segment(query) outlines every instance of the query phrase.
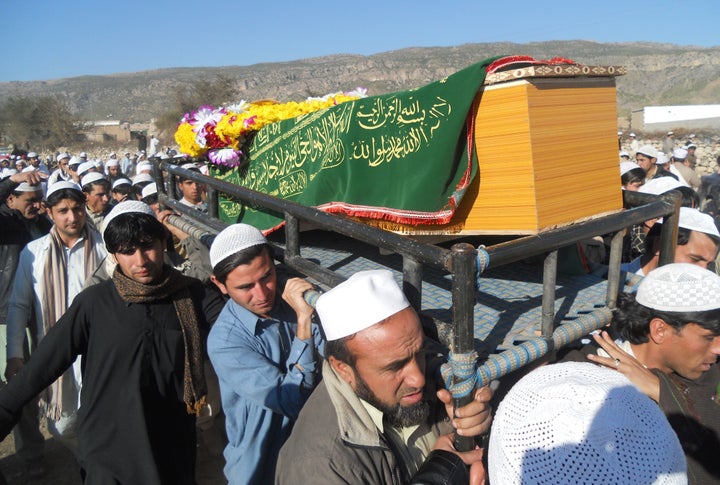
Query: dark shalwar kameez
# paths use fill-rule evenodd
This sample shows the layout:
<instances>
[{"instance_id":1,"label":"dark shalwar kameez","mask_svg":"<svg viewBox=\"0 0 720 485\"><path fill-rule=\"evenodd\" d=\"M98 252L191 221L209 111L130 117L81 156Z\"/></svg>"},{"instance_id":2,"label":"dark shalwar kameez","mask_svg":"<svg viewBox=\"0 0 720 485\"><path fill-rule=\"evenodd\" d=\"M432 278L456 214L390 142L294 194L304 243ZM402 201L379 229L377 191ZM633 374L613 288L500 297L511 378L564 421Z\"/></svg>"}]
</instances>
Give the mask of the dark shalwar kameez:
<instances>
[{"instance_id":1,"label":"dark shalwar kameez","mask_svg":"<svg viewBox=\"0 0 720 485\"><path fill-rule=\"evenodd\" d=\"M74 361L76 355L82 355L83 378L78 423L78 457L86 484L195 484L195 456L196 450L195 417L187 412L183 397L184 344L182 331L171 298L150 303L130 304L122 300L113 282L109 280L82 292L55 326L51 328L28 363L0 394L0 431L3 436L9 433L23 405L51 383ZM224 304L221 295L198 282L190 287L204 341L210 322L214 321Z\"/></svg>"}]
</instances>

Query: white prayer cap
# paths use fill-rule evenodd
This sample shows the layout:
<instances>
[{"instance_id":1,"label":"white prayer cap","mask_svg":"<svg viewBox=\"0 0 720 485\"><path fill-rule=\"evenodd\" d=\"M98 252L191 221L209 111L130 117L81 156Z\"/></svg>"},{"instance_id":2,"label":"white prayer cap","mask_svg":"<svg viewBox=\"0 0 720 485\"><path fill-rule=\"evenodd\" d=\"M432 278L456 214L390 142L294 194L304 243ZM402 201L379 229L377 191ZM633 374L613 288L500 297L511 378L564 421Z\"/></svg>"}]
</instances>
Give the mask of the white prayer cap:
<instances>
[{"instance_id":1,"label":"white prayer cap","mask_svg":"<svg viewBox=\"0 0 720 485\"><path fill-rule=\"evenodd\" d=\"M142 162L137 163L136 169L136 173L140 174L143 170L147 170L151 171L152 169L152 165L150 162L144 161L140 161Z\"/></svg>"},{"instance_id":2,"label":"white prayer cap","mask_svg":"<svg viewBox=\"0 0 720 485\"><path fill-rule=\"evenodd\" d=\"M87 156L86 152L81 152L79 155L80 158L87 158Z\"/></svg>"},{"instance_id":3,"label":"white prayer cap","mask_svg":"<svg viewBox=\"0 0 720 485\"><path fill-rule=\"evenodd\" d=\"M56 161L59 162L64 159L68 158L69 160L70 156L68 153L63 153L65 152L58 154L56 158Z\"/></svg>"},{"instance_id":4,"label":"white prayer cap","mask_svg":"<svg viewBox=\"0 0 720 485\"><path fill-rule=\"evenodd\" d=\"M690 139L691 137L691 139L696 137L697 136L693 133L692 132L689 136Z\"/></svg>"},{"instance_id":5,"label":"white prayer cap","mask_svg":"<svg viewBox=\"0 0 720 485\"><path fill-rule=\"evenodd\" d=\"M212 243L209 253L212 268L228 257L250 247L266 244L267 240L258 229L250 225L242 223L238 223L229 226L221 231L215 238Z\"/></svg>"},{"instance_id":6,"label":"white prayer cap","mask_svg":"<svg viewBox=\"0 0 720 485\"><path fill-rule=\"evenodd\" d=\"M663 165L669 162L669 159L666 154L662 152L658 152L657 158L654 164Z\"/></svg>"},{"instance_id":7,"label":"white prayer cap","mask_svg":"<svg viewBox=\"0 0 720 485\"><path fill-rule=\"evenodd\" d=\"M112 185L112 189L116 189L118 186L125 185L132 185L132 183L130 179L126 178L119 178L114 181Z\"/></svg>"},{"instance_id":8,"label":"white prayer cap","mask_svg":"<svg viewBox=\"0 0 720 485\"><path fill-rule=\"evenodd\" d=\"M669 131L668 130L667 135L673 135L674 133L673 131Z\"/></svg>"},{"instance_id":9,"label":"white prayer cap","mask_svg":"<svg viewBox=\"0 0 720 485\"><path fill-rule=\"evenodd\" d=\"M95 164L91 161L86 161L88 162L83 162L79 164L77 171L78 175L82 177L82 176L86 174L90 169L95 168Z\"/></svg>"},{"instance_id":10,"label":"white prayer cap","mask_svg":"<svg viewBox=\"0 0 720 485\"><path fill-rule=\"evenodd\" d=\"M687 157L688 153L687 149L681 148L675 148L673 151L673 158L677 160L683 160Z\"/></svg>"},{"instance_id":11,"label":"white prayer cap","mask_svg":"<svg viewBox=\"0 0 720 485\"><path fill-rule=\"evenodd\" d=\"M620 157L627 157L629 158L630 156L628 152L623 150L624 151L620 151L619 154Z\"/></svg>"},{"instance_id":12,"label":"white prayer cap","mask_svg":"<svg viewBox=\"0 0 720 485\"><path fill-rule=\"evenodd\" d=\"M180 166L180 168L187 170L190 170L199 171L199 170L198 166L194 163L190 162L191 163L185 163Z\"/></svg>"},{"instance_id":13,"label":"white prayer cap","mask_svg":"<svg viewBox=\"0 0 720 485\"><path fill-rule=\"evenodd\" d=\"M674 263L658 267L652 271L641 281L636 294L636 301L643 306L661 311L676 312L699 312L720 309L720 277L713 272L695 265L687 263Z\"/></svg>"},{"instance_id":14,"label":"white prayer cap","mask_svg":"<svg viewBox=\"0 0 720 485\"><path fill-rule=\"evenodd\" d=\"M96 172L92 172L82 177L81 181L81 185L83 188L91 184L100 180L105 180L105 177L100 173Z\"/></svg>"},{"instance_id":15,"label":"white prayer cap","mask_svg":"<svg viewBox=\"0 0 720 485\"><path fill-rule=\"evenodd\" d=\"M624 161L620 162L620 174L621 176L625 174L631 170L639 168L642 169L637 163L630 161Z\"/></svg>"},{"instance_id":16,"label":"white prayer cap","mask_svg":"<svg viewBox=\"0 0 720 485\"><path fill-rule=\"evenodd\" d=\"M49 186L46 193L46 200L54 193L60 190L65 189L72 189L77 191L82 192L82 190L80 186L73 182L65 181L58 181Z\"/></svg>"},{"instance_id":17,"label":"white prayer cap","mask_svg":"<svg viewBox=\"0 0 720 485\"><path fill-rule=\"evenodd\" d=\"M631 137L635 137L636 136L634 132L633 134L632 132L628 135Z\"/></svg>"},{"instance_id":18,"label":"white prayer cap","mask_svg":"<svg viewBox=\"0 0 720 485\"><path fill-rule=\"evenodd\" d=\"M657 158L658 154L657 150L653 147L650 145L644 145L638 149L636 153L638 154L642 154L650 158Z\"/></svg>"},{"instance_id":19,"label":"white prayer cap","mask_svg":"<svg viewBox=\"0 0 720 485\"><path fill-rule=\"evenodd\" d=\"M31 185L26 182L22 182L12 191L23 192L32 192L41 191L42 187L38 184L39 185Z\"/></svg>"},{"instance_id":20,"label":"white prayer cap","mask_svg":"<svg viewBox=\"0 0 720 485\"><path fill-rule=\"evenodd\" d=\"M112 167L119 166L119 161L116 159L110 159L112 160L108 160L105 165L107 167Z\"/></svg>"},{"instance_id":21,"label":"white prayer cap","mask_svg":"<svg viewBox=\"0 0 720 485\"><path fill-rule=\"evenodd\" d=\"M68 165L72 166L75 165L79 165L83 162L81 162L78 157L72 156L68 162Z\"/></svg>"},{"instance_id":22,"label":"white prayer cap","mask_svg":"<svg viewBox=\"0 0 720 485\"><path fill-rule=\"evenodd\" d=\"M715 237L720 238L720 234L712 216L694 208L682 207L680 209L678 221L678 226L687 229L708 234Z\"/></svg>"},{"instance_id":23,"label":"white prayer cap","mask_svg":"<svg viewBox=\"0 0 720 485\"><path fill-rule=\"evenodd\" d=\"M142 183L149 182L153 182L154 180L153 176L151 174L142 172L144 173L140 173L134 177L133 181L133 185L136 185Z\"/></svg>"},{"instance_id":24,"label":"white prayer cap","mask_svg":"<svg viewBox=\"0 0 720 485\"><path fill-rule=\"evenodd\" d=\"M22 173L32 172L38 170L36 167L32 166L28 166L24 168L23 167Z\"/></svg>"},{"instance_id":25,"label":"white prayer cap","mask_svg":"<svg viewBox=\"0 0 720 485\"><path fill-rule=\"evenodd\" d=\"M567 362L540 367L530 372L514 385L499 405L492 426L488 451L488 470L490 483L515 484L637 483L662 485L687 484L685 455L677 437L658 405L636 388L622 373L587 362Z\"/></svg>"},{"instance_id":26,"label":"white prayer cap","mask_svg":"<svg viewBox=\"0 0 720 485\"><path fill-rule=\"evenodd\" d=\"M664 176L662 177L654 178L648 181L642 186L639 188L639 192L657 195L660 195L683 186L685 185L672 177Z\"/></svg>"},{"instance_id":27,"label":"white prayer cap","mask_svg":"<svg viewBox=\"0 0 720 485\"><path fill-rule=\"evenodd\" d=\"M38 156L36 152L30 152L27 154L27 158L37 158Z\"/></svg>"},{"instance_id":28,"label":"white prayer cap","mask_svg":"<svg viewBox=\"0 0 720 485\"><path fill-rule=\"evenodd\" d=\"M116 153L115 152L111 152L109 155L109 159L110 158L116 157Z\"/></svg>"},{"instance_id":29,"label":"white prayer cap","mask_svg":"<svg viewBox=\"0 0 720 485\"><path fill-rule=\"evenodd\" d=\"M152 182L144 187L143 188L141 192L141 196L143 199L150 196L157 194L157 186L156 182Z\"/></svg>"},{"instance_id":30,"label":"white prayer cap","mask_svg":"<svg viewBox=\"0 0 720 485\"><path fill-rule=\"evenodd\" d=\"M140 201L134 200L127 200L116 204L104 219L102 231L103 236L109 225L115 218L123 214L132 213L138 213L150 215L155 218L156 216L154 211L146 204Z\"/></svg>"},{"instance_id":31,"label":"white prayer cap","mask_svg":"<svg viewBox=\"0 0 720 485\"><path fill-rule=\"evenodd\" d=\"M688 143L685 148L689 150L691 148L697 148L697 145L694 143Z\"/></svg>"},{"instance_id":32,"label":"white prayer cap","mask_svg":"<svg viewBox=\"0 0 720 485\"><path fill-rule=\"evenodd\" d=\"M328 341L337 340L368 328L410 306L409 302L396 282L392 272L385 270L372 270L355 273L347 280L333 288L319 297L316 304L316 309Z\"/></svg>"}]
</instances>

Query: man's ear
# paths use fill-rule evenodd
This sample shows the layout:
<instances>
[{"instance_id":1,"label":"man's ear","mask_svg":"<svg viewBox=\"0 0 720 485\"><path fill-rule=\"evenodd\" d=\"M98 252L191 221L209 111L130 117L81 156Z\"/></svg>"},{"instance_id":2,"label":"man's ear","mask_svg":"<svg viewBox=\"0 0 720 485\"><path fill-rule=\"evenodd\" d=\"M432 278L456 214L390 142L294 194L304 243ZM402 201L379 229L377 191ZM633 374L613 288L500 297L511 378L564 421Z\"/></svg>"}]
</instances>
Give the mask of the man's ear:
<instances>
[{"instance_id":1,"label":"man's ear","mask_svg":"<svg viewBox=\"0 0 720 485\"><path fill-rule=\"evenodd\" d=\"M226 286L218 280L215 276L211 274L210 278L213 283L217 286L222 293L222 294L226 295L228 294Z\"/></svg>"},{"instance_id":2,"label":"man's ear","mask_svg":"<svg viewBox=\"0 0 720 485\"><path fill-rule=\"evenodd\" d=\"M340 377L341 379L350 384L353 389L355 389L355 379L356 381L355 373L352 367L348 364L335 358L334 356L330 356L328 360L331 366Z\"/></svg>"},{"instance_id":3,"label":"man's ear","mask_svg":"<svg viewBox=\"0 0 720 485\"><path fill-rule=\"evenodd\" d=\"M654 344L660 345L666 341L670 335L670 333L675 334L675 329L660 318L655 317L651 320L649 324L649 338Z\"/></svg>"}]
</instances>

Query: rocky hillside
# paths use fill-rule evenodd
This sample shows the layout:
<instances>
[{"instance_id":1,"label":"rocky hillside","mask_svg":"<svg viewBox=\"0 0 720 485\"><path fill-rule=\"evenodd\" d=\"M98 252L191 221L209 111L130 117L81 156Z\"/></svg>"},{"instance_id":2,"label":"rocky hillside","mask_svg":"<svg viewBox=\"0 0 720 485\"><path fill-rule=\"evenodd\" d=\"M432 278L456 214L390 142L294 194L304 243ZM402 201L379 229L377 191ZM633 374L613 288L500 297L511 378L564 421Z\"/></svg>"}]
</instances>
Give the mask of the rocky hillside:
<instances>
[{"instance_id":1,"label":"rocky hillside","mask_svg":"<svg viewBox=\"0 0 720 485\"><path fill-rule=\"evenodd\" d=\"M83 119L94 120L110 117L137 123L148 122L162 113L173 102L174 88L203 78L212 79L219 75L236 79L241 98L248 100L271 98L282 100L298 100L310 96L362 86L369 89L369 94L380 94L419 86L431 82L488 57L499 55L529 55L539 59L562 56L587 65L625 65L629 73L617 79L619 116L628 116L631 110L650 105L685 104L714 104L720 102L720 47L705 48L645 43L604 44L585 41L554 41L528 44L498 43L472 44L443 48L410 48L368 56L352 55L338 55L287 62L213 68L178 68L100 76L89 76L41 81L0 83L0 103L9 96L55 95L64 97Z\"/></svg>"}]
</instances>

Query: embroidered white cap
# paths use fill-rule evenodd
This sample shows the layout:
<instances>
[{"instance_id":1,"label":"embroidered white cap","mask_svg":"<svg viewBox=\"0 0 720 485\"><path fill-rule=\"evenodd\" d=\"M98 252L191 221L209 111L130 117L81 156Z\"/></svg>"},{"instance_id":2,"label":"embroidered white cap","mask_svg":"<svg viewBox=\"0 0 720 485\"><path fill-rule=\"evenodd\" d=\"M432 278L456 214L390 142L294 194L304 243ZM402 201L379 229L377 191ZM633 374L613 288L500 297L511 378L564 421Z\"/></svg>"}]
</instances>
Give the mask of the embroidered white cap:
<instances>
[{"instance_id":1,"label":"embroidered white cap","mask_svg":"<svg viewBox=\"0 0 720 485\"><path fill-rule=\"evenodd\" d=\"M81 181L81 185L83 188L90 184L91 184L100 180L105 180L105 179L104 175L98 172L91 172L82 177Z\"/></svg>"},{"instance_id":2,"label":"embroidered white cap","mask_svg":"<svg viewBox=\"0 0 720 485\"><path fill-rule=\"evenodd\" d=\"M103 220L102 234L104 238L104 233L114 219L123 214L132 213L139 213L149 215L156 218L155 212L146 204L140 201L134 200L127 200L116 204Z\"/></svg>"},{"instance_id":3,"label":"embroidered white cap","mask_svg":"<svg viewBox=\"0 0 720 485\"><path fill-rule=\"evenodd\" d=\"M96 168L95 163L91 161L86 161L88 162L83 162L78 165L77 172L80 177L81 177L87 173L91 169Z\"/></svg>"},{"instance_id":4,"label":"embroidered white cap","mask_svg":"<svg viewBox=\"0 0 720 485\"><path fill-rule=\"evenodd\" d=\"M266 244L267 240L258 229L253 226L242 223L237 223L229 226L221 231L213 240L209 253L211 265L213 268L219 263L228 257L242 250L259 245Z\"/></svg>"},{"instance_id":5,"label":"embroidered white cap","mask_svg":"<svg viewBox=\"0 0 720 485\"><path fill-rule=\"evenodd\" d=\"M136 185L142 183L149 182L153 182L154 180L153 176L149 173L147 173L143 172L136 175L133 180L133 185Z\"/></svg>"},{"instance_id":6,"label":"embroidered white cap","mask_svg":"<svg viewBox=\"0 0 720 485\"><path fill-rule=\"evenodd\" d=\"M50 185L47 190L46 195L46 200L54 193L60 190L65 189L72 189L77 191L82 192L82 190L80 186L73 182L65 181L59 181Z\"/></svg>"},{"instance_id":7,"label":"embroidered white cap","mask_svg":"<svg viewBox=\"0 0 720 485\"><path fill-rule=\"evenodd\" d=\"M661 311L676 312L699 312L720 309L720 277L713 272L695 265L687 263L673 263L656 268L643 278L637 290L636 301L643 306Z\"/></svg>"},{"instance_id":8,"label":"embroidered white cap","mask_svg":"<svg viewBox=\"0 0 720 485\"><path fill-rule=\"evenodd\" d=\"M693 231L702 232L715 237L720 238L720 233L714 221L713 217L694 208L685 207L681 207L679 212L678 221L678 227L687 229ZM664 218L658 219L658 223L662 224L664 219Z\"/></svg>"},{"instance_id":9,"label":"embroidered white cap","mask_svg":"<svg viewBox=\"0 0 720 485\"><path fill-rule=\"evenodd\" d=\"M640 187L638 191L642 193L646 193L656 195L660 195L686 185L672 177L666 176L650 179L645 184Z\"/></svg>"},{"instance_id":10,"label":"embroidered white cap","mask_svg":"<svg viewBox=\"0 0 720 485\"><path fill-rule=\"evenodd\" d=\"M669 158L668 157L665 153L660 152L659 151L656 159L655 164L659 165L663 165L669 162Z\"/></svg>"},{"instance_id":11,"label":"embroidered white cap","mask_svg":"<svg viewBox=\"0 0 720 485\"><path fill-rule=\"evenodd\" d=\"M619 167L620 165L620 174L621 176L634 169L642 169L637 163L630 161L621 161Z\"/></svg>"},{"instance_id":12,"label":"embroidered white cap","mask_svg":"<svg viewBox=\"0 0 720 485\"><path fill-rule=\"evenodd\" d=\"M26 182L22 182L12 191L21 192L31 192L42 191L42 187L39 185L31 185Z\"/></svg>"},{"instance_id":13,"label":"embroidered white cap","mask_svg":"<svg viewBox=\"0 0 720 485\"><path fill-rule=\"evenodd\" d=\"M409 302L395 280L392 272L385 270L371 270L355 273L345 281L320 296L315 307L328 341L337 340L368 328L410 306Z\"/></svg>"},{"instance_id":14,"label":"embroidered white cap","mask_svg":"<svg viewBox=\"0 0 720 485\"><path fill-rule=\"evenodd\" d=\"M157 194L157 186L156 182L152 182L144 187L143 188L141 192L141 196L143 199L150 196Z\"/></svg>"},{"instance_id":15,"label":"embroidered white cap","mask_svg":"<svg viewBox=\"0 0 720 485\"><path fill-rule=\"evenodd\" d=\"M641 392L621 373L588 362L568 362L540 367L530 372L514 385L499 405L492 426L488 452L488 470L490 483L516 484L639 483L660 485L687 484L686 461L680 442L658 405Z\"/></svg>"},{"instance_id":16,"label":"embroidered white cap","mask_svg":"<svg viewBox=\"0 0 720 485\"><path fill-rule=\"evenodd\" d=\"M638 154L642 154L648 157L653 158L657 158L658 154L657 150L652 146L650 145L644 145L638 149L636 153Z\"/></svg>"},{"instance_id":17,"label":"embroidered white cap","mask_svg":"<svg viewBox=\"0 0 720 485\"><path fill-rule=\"evenodd\" d=\"M143 172L143 170L153 171L152 170L152 164L146 161L142 161L136 164L136 173L139 174Z\"/></svg>"},{"instance_id":18,"label":"embroidered white cap","mask_svg":"<svg viewBox=\"0 0 720 485\"><path fill-rule=\"evenodd\" d=\"M673 158L676 160L685 160L687 157L687 150L683 148L676 148L673 152Z\"/></svg>"},{"instance_id":19,"label":"embroidered white cap","mask_svg":"<svg viewBox=\"0 0 720 485\"><path fill-rule=\"evenodd\" d=\"M122 185L132 185L132 183L130 179L126 178L119 178L114 181L112 185L112 189L116 189L118 187Z\"/></svg>"},{"instance_id":20,"label":"embroidered white cap","mask_svg":"<svg viewBox=\"0 0 720 485\"><path fill-rule=\"evenodd\" d=\"M687 158L688 152L689 151L684 148L675 148L673 151L673 158L677 160L683 160Z\"/></svg>"}]
</instances>

